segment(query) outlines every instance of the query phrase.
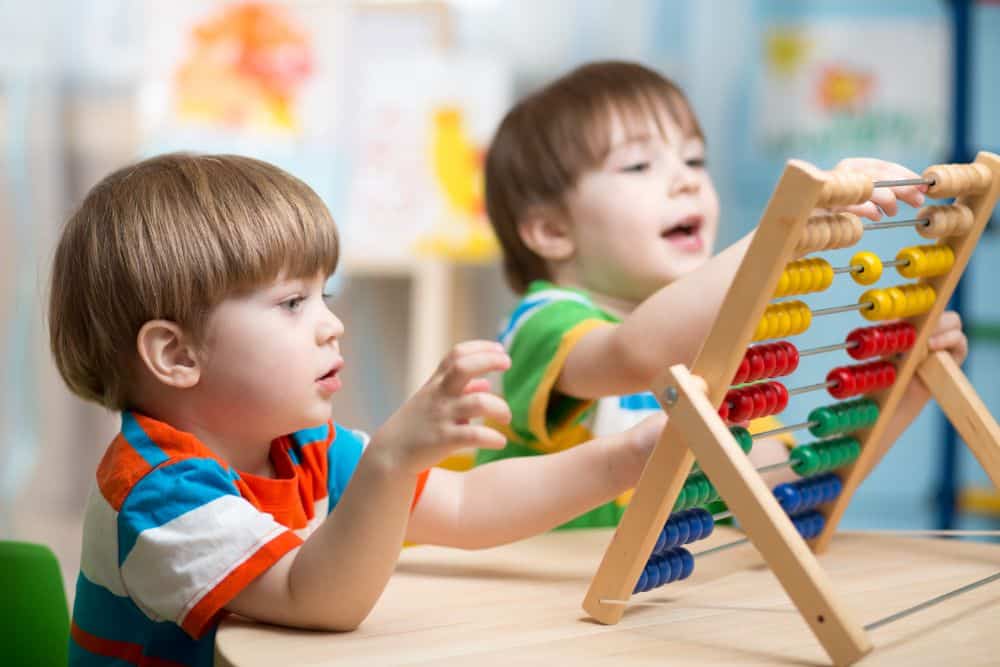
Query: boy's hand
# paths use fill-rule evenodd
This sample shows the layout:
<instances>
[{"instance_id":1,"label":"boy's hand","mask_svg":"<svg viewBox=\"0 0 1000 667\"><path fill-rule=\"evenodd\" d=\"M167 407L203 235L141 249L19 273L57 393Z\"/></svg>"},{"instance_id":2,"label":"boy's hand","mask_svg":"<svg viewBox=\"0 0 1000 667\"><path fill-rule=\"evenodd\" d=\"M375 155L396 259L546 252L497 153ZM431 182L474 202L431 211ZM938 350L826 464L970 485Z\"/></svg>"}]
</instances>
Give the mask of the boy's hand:
<instances>
[{"instance_id":1,"label":"boy's hand","mask_svg":"<svg viewBox=\"0 0 1000 667\"><path fill-rule=\"evenodd\" d=\"M482 375L508 369L511 362L502 345L497 342L479 340L458 343L443 360L433 375L373 436L371 447L379 447L389 465L415 474L436 464L455 450L465 447L501 449L507 442L501 433L485 425L469 423L474 419L483 418L506 424L512 419L510 409L502 398L489 392L489 383Z\"/></svg>"},{"instance_id":2,"label":"boy's hand","mask_svg":"<svg viewBox=\"0 0 1000 667\"><path fill-rule=\"evenodd\" d=\"M961 366L968 354L968 340L962 328L961 318L956 311L945 311L941 315L928 340L928 348L930 352L946 351L950 354L957 365Z\"/></svg>"},{"instance_id":3,"label":"boy's hand","mask_svg":"<svg viewBox=\"0 0 1000 667\"><path fill-rule=\"evenodd\" d=\"M635 426L621 433L622 441L622 455L616 459L623 464L619 469L622 475L620 483L621 488L630 488L635 486L650 455L655 447L666 424L668 416L664 413L660 412L648 417Z\"/></svg>"},{"instance_id":4,"label":"boy's hand","mask_svg":"<svg viewBox=\"0 0 1000 667\"><path fill-rule=\"evenodd\" d=\"M910 205L917 208L923 205L927 186L904 186L892 188L875 188L870 201L859 205L844 207L847 211L874 221L880 220L883 215L895 216L898 212L897 200L901 200ZM873 181L898 180L920 178L920 175L898 164L874 158L847 158L838 163L834 170L845 170L863 173L871 177Z\"/></svg>"}]
</instances>

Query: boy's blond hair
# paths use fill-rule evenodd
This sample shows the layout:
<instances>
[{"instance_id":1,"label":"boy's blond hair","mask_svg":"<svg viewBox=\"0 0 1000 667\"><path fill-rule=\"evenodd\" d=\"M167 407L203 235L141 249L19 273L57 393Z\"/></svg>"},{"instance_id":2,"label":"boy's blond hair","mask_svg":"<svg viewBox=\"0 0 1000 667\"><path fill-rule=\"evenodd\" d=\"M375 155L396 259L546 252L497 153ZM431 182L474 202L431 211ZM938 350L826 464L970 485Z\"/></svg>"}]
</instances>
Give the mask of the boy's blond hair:
<instances>
[{"instance_id":1,"label":"boy's blond hair","mask_svg":"<svg viewBox=\"0 0 1000 667\"><path fill-rule=\"evenodd\" d=\"M503 249L505 275L512 288L522 294L533 280L551 279L545 260L527 247L518 235L518 226L528 211L537 206L562 206L564 197L584 172L600 166L610 150L610 126L614 113L620 114L627 127L634 123L644 126L651 117L658 124L663 113L672 119L685 134L703 139L702 131L685 96L676 85L655 71L635 63L608 61L589 64L574 70L520 101L506 114L488 150L485 169L485 188L487 213Z\"/></svg>"},{"instance_id":2,"label":"boy's blond hair","mask_svg":"<svg viewBox=\"0 0 1000 667\"><path fill-rule=\"evenodd\" d=\"M136 339L142 324L155 319L171 320L199 339L206 314L226 297L253 289L280 276L299 278L332 273L338 260L338 239L334 222L319 196L305 183L272 165L243 156L171 154L148 159L114 172L93 187L64 228L54 259L49 310L50 343L57 367L70 389L81 397L115 410L130 407L137 356Z\"/></svg>"}]
</instances>

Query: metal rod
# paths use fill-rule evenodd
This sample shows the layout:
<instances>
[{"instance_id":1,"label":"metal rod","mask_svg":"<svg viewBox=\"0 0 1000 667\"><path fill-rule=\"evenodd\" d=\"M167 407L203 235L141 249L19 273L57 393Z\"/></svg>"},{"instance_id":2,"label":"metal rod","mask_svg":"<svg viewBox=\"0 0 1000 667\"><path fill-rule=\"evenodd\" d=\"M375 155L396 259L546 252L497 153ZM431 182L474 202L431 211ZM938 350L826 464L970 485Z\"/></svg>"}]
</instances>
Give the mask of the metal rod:
<instances>
[{"instance_id":1,"label":"metal rod","mask_svg":"<svg viewBox=\"0 0 1000 667\"><path fill-rule=\"evenodd\" d=\"M907 219L909 220L889 221L867 223L863 225L864 231L868 231L885 229L920 225L927 226L929 223L929 219Z\"/></svg>"},{"instance_id":2,"label":"metal rod","mask_svg":"<svg viewBox=\"0 0 1000 667\"><path fill-rule=\"evenodd\" d=\"M814 310L812 312L812 317L834 314L856 310L867 310L874 307L873 303L867 301L859 303L847 305Z\"/></svg>"},{"instance_id":3,"label":"metal rod","mask_svg":"<svg viewBox=\"0 0 1000 667\"><path fill-rule=\"evenodd\" d=\"M888 624L934 605L975 589L1000 579L1000 571L994 574L941 595L935 597L915 605L863 626L865 631L870 631Z\"/></svg>"},{"instance_id":4,"label":"metal rod","mask_svg":"<svg viewBox=\"0 0 1000 667\"><path fill-rule=\"evenodd\" d=\"M934 185L935 183L934 179L916 178L912 178L910 179L904 179L877 181L873 182L873 188L894 187L921 185Z\"/></svg>"},{"instance_id":5,"label":"metal rod","mask_svg":"<svg viewBox=\"0 0 1000 667\"><path fill-rule=\"evenodd\" d=\"M851 341L849 342L841 343L818 347L799 351L799 356L802 357L841 350L852 349L858 346L858 343Z\"/></svg>"},{"instance_id":6,"label":"metal rod","mask_svg":"<svg viewBox=\"0 0 1000 667\"><path fill-rule=\"evenodd\" d=\"M838 385L836 381L832 380L825 382L809 385L787 390L788 395L792 396L819 390L823 390Z\"/></svg>"},{"instance_id":7,"label":"metal rod","mask_svg":"<svg viewBox=\"0 0 1000 667\"><path fill-rule=\"evenodd\" d=\"M907 266L910 264L910 260L903 259L905 260L896 260L884 261L883 264L884 267L894 267Z\"/></svg>"},{"instance_id":8,"label":"metal rod","mask_svg":"<svg viewBox=\"0 0 1000 667\"><path fill-rule=\"evenodd\" d=\"M832 269L833 274L852 273L863 273L865 268L861 265L851 265L843 267L836 267ZM907 266L910 264L910 260L904 260L881 260L883 267L890 267Z\"/></svg>"},{"instance_id":9,"label":"metal rod","mask_svg":"<svg viewBox=\"0 0 1000 667\"><path fill-rule=\"evenodd\" d=\"M789 425L750 435L754 440L803 429L817 425L820 422L812 421L805 422Z\"/></svg>"}]
</instances>

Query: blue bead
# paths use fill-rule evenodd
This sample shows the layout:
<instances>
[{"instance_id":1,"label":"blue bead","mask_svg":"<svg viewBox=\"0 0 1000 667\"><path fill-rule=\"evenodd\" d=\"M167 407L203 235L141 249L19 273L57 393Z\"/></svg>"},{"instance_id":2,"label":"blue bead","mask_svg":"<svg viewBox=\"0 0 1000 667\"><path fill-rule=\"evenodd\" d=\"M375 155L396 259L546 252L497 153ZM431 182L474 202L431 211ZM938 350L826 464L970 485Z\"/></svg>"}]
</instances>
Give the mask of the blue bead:
<instances>
[{"instance_id":1,"label":"blue bead","mask_svg":"<svg viewBox=\"0 0 1000 667\"><path fill-rule=\"evenodd\" d=\"M700 518L700 515L697 510L701 510L703 508L697 508L688 518L687 525L688 523L689 533L687 543L695 542L702 539L702 526Z\"/></svg>"},{"instance_id":2,"label":"blue bead","mask_svg":"<svg viewBox=\"0 0 1000 667\"><path fill-rule=\"evenodd\" d=\"M680 549L682 562L682 570L678 579L681 580L688 578L692 574L694 567L694 559L691 553L684 549Z\"/></svg>"},{"instance_id":3,"label":"blue bead","mask_svg":"<svg viewBox=\"0 0 1000 667\"><path fill-rule=\"evenodd\" d=\"M661 585L660 576L660 571L658 567L658 563L659 561L655 559L648 563L645 569L645 573L647 577L647 584L645 590L651 590Z\"/></svg>"},{"instance_id":4,"label":"blue bead","mask_svg":"<svg viewBox=\"0 0 1000 667\"><path fill-rule=\"evenodd\" d=\"M834 489L833 497L835 498L839 496L843 489L843 482L838 476L834 475L832 477L832 481Z\"/></svg>"},{"instance_id":5,"label":"blue bead","mask_svg":"<svg viewBox=\"0 0 1000 667\"><path fill-rule=\"evenodd\" d=\"M660 531L660 532L652 550L652 555L655 555L661 552L665 548L667 540L667 529L665 528Z\"/></svg>"},{"instance_id":6,"label":"blue bead","mask_svg":"<svg viewBox=\"0 0 1000 667\"><path fill-rule=\"evenodd\" d=\"M773 489L773 494L786 513L790 514L794 512L798 502L799 494L792 484L785 483L777 486Z\"/></svg>"},{"instance_id":7,"label":"blue bead","mask_svg":"<svg viewBox=\"0 0 1000 667\"><path fill-rule=\"evenodd\" d=\"M669 557L671 578L668 583L678 580L681 576L683 572L683 560L680 552L687 551L679 547L670 552Z\"/></svg>"},{"instance_id":8,"label":"blue bead","mask_svg":"<svg viewBox=\"0 0 1000 667\"><path fill-rule=\"evenodd\" d=\"M644 568L633 590L633 594L644 592L649 589L646 588L648 584L648 576Z\"/></svg>"},{"instance_id":9,"label":"blue bead","mask_svg":"<svg viewBox=\"0 0 1000 667\"><path fill-rule=\"evenodd\" d=\"M678 539L674 546L684 544L689 541L690 533L689 519L686 515L679 520L677 525L678 531Z\"/></svg>"},{"instance_id":10,"label":"blue bead","mask_svg":"<svg viewBox=\"0 0 1000 667\"><path fill-rule=\"evenodd\" d=\"M666 543L660 553L678 544L679 536L679 531L677 525L677 515L675 515L666 523Z\"/></svg>"},{"instance_id":11,"label":"blue bead","mask_svg":"<svg viewBox=\"0 0 1000 667\"><path fill-rule=\"evenodd\" d=\"M701 526L700 537L699 539L704 539L710 536L714 529L714 520L711 513L709 511L702 509L698 514L699 521Z\"/></svg>"},{"instance_id":12,"label":"blue bead","mask_svg":"<svg viewBox=\"0 0 1000 667\"><path fill-rule=\"evenodd\" d=\"M670 558L665 558L658 563L659 577L658 587L673 582L673 571L672 563Z\"/></svg>"}]
</instances>

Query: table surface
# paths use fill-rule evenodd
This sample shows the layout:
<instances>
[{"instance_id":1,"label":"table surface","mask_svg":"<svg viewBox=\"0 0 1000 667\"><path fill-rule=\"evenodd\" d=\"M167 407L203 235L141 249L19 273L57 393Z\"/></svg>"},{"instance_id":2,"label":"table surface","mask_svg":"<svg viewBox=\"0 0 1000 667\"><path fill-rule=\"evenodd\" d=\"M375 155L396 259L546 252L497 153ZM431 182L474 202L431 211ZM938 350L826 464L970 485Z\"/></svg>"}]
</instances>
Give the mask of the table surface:
<instances>
[{"instance_id":1,"label":"table surface","mask_svg":"<svg viewBox=\"0 0 1000 667\"><path fill-rule=\"evenodd\" d=\"M231 616L222 623L216 638L216 663L225 666L339 665L344 664L527 665L695 664L700 665L828 665L828 658L756 550L749 543L700 558L691 578L634 597L620 624L606 627L588 619L580 604L612 533L608 529L555 532L495 549L471 552L423 546L406 549L385 593L361 628L351 633L325 633L278 628ZM854 533L839 534L820 561L846 611L861 626L1000 571L1000 544ZM861 665L1000 665L1000 582L994 582L869 632L874 648ZM738 532L720 527L709 539L693 545L693 553L740 538Z\"/></svg>"}]
</instances>

